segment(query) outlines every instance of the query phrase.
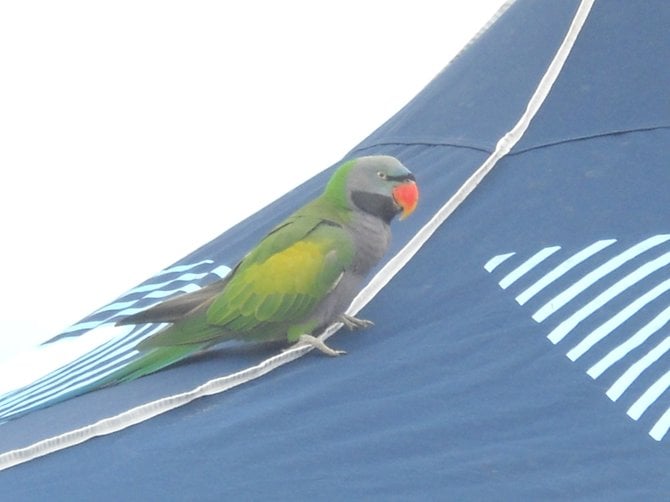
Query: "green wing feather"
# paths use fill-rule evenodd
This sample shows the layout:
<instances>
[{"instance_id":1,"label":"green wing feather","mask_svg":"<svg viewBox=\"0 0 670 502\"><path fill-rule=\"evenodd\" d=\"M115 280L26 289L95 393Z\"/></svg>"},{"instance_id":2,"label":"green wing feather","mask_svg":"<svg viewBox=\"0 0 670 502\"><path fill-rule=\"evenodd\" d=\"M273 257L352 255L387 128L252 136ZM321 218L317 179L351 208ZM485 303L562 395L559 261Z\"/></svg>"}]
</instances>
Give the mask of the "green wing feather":
<instances>
[{"instance_id":1,"label":"green wing feather","mask_svg":"<svg viewBox=\"0 0 670 502\"><path fill-rule=\"evenodd\" d=\"M207 322L237 332L255 332L261 329L267 329L270 322L286 330L285 325L302 321L313 311L318 304L337 283L346 267L350 264L353 256L353 245L346 231L337 225L312 218L302 217L274 232L246 257L222 294L218 296L207 311Z\"/></svg>"},{"instance_id":2,"label":"green wing feather","mask_svg":"<svg viewBox=\"0 0 670 502\"><path fill-rule=\"evenodd\" d=\"M257 340L285 340L290 328L306 320L326 295L333 289L352 260L354 251L351 237L337 222L308 215L301 211L273 230L240 263L226 280L225 287L215 297L169 327L141 343L141 349L179 345L210 343L226 338Z\"/></svg>"}]
</instances>

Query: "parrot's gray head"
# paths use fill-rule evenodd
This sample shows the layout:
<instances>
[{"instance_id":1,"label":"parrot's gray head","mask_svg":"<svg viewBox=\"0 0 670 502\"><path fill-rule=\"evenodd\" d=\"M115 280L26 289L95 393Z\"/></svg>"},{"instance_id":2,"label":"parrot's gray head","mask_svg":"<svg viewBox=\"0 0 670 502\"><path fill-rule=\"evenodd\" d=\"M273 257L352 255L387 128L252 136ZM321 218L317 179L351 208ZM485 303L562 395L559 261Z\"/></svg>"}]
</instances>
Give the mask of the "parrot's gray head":
<instances>
[{"instance_id":1,"label":"parrot's gray head","mask_svg":"<svg viewBox=\"0 0 670 502\"><path fill-rule=\"evenodd\" d=\"M409 215L416 207L418 200L418 191L414 175L396 158L383 155L356 158L346 176L346 192L351 204L360 210L377 216L388 223L398 214L402 213L401 219Z\"/></svg>"}]
</instances>

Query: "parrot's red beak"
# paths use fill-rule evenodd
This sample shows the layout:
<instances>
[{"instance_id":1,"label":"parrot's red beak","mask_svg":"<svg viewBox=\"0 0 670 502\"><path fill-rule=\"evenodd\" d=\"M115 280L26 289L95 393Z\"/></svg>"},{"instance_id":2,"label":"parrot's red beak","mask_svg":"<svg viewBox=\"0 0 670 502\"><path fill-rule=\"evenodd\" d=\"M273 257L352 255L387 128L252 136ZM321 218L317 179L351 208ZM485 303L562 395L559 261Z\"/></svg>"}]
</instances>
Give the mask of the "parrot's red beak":
<instances>
[{"instance_id":1,"label":"parrot's red beak","mask_svg":"<svg viewBox=\"0 0 670 502\"><path fill-rule=\"evenodd\" d=\"M393 189L392 194L395 202L402 210L400 217L400 219L404 219L414 211L417 205L419 197L418 185L412 180L409 179L404 182Z\"/></svg>"}]
</instances>

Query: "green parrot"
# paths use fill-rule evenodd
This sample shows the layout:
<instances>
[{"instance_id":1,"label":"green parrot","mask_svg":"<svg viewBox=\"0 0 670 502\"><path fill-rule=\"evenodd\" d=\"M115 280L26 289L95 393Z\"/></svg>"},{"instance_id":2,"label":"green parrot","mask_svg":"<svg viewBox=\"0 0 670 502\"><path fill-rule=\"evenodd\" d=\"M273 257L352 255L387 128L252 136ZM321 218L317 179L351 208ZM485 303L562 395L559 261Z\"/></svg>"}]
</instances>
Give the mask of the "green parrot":
<instances>
[{"instance_id":1,"label":"green parrot","mask_svg":"<svg viewBox=\"0 0 670 502\"><path fill-rule=\"evenodd\" d=\"M368 327L372 322L345 315L345 311L360 288L366 275L387 250L390 238L390 222L399 213L403 219L414 210L418 201L418 190L413 174L394 157L378 155L362 157L347 161L337 168L321 195L298 210L268 233L236 266L228 276L201 289L166 301L123 319L116 324L170 323L168 326L138 344L139 357L109 377L107 383L131 380L154 372L224 340L234 339L259 342L276 341L310 344L324 353L333 356L344 353L329 347L315 336L332 323L340 321L350 329Z\"/></svg>"}]
</instances>

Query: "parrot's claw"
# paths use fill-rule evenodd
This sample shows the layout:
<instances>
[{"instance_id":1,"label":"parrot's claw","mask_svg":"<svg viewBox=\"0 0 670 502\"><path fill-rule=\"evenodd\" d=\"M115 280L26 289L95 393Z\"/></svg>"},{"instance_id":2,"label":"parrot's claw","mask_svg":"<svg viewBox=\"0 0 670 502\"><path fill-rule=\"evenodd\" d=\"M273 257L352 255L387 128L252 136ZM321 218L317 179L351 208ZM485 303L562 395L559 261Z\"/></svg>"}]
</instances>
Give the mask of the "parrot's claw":
<instances>
[{"instance_id":1,"label":"parrot's claw","mask_svg":"<svg viewBox=\"0 0 670 502\"><path fill-rule=\"evenodd\" d=\"M374 322L369 320L356 318L357 317L346 315L348 314L342 314L339 319L344 325L348 330L363 329L368 328L374 326Z\"/></svg>"},{"instance_id":2,"label":"parrot's claw","mask_svg":"<svg viewBox=\"0 0 670 502\"><path fill-rule=\"evenodd\" d=\"M333 357L341 355L346 354L346 351L333 349L329 347L320 339L311 335L303 334L298 339L298 344L310 345L324 354L328 355Z\"/></svg>"}]
</instances>

